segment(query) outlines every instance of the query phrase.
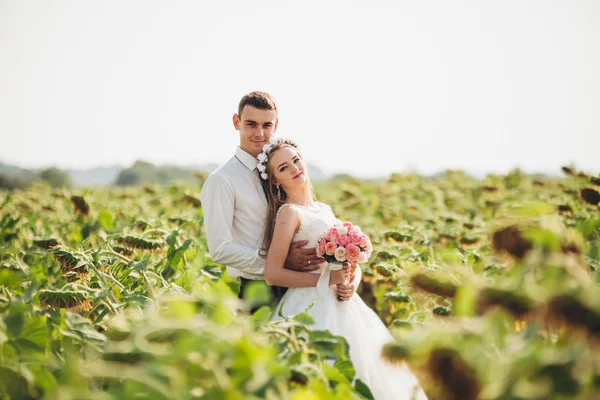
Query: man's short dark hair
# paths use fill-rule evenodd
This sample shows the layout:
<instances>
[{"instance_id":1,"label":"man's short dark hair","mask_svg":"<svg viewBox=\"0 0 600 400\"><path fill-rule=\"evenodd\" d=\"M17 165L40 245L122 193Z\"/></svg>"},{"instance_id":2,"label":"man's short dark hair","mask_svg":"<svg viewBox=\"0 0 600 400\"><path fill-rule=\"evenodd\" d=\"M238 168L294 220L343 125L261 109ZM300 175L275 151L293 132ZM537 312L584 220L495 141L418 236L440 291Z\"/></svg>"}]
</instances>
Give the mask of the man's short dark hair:
<instances>
[{"instance_id":1,"label":"man's short dark hair","mask_svg":"<svg viewBox=\"0 0 600 400\"><path fill-rule=\"evenodd\" d=\"M265 110L272 110L277 111L277 106L274 98L269 94L265 92L258 91L254 91L249 93L242 97L239 104L238 109L238 115L239 119L245 106L250 106L258 109Z\"/></svg>"}]
</instances>

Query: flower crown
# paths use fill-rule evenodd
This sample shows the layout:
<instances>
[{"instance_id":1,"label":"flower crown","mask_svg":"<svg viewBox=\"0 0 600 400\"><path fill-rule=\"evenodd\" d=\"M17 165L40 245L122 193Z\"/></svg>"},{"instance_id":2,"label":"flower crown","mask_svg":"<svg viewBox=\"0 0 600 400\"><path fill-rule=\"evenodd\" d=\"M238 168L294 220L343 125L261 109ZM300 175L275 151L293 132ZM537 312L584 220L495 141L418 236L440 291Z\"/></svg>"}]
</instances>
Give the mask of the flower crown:
<instances>
[{"instance_id":1,"label":"flower crown","mask_svg":"<svg viewBox=\"0 0 600 400\"><path fill-rule=\"evenodd\" d=\"M271 138L269 144L265 144L262 149L262 152L258 154L257 159L258 159L257 168L259 170L261 178L264 180L268 180L267 167L268 158L272 150L274 145L281 144L286 144L298 149L298 147L296 143L290 140L281 138Z\"/></svg>"}]
</instances>

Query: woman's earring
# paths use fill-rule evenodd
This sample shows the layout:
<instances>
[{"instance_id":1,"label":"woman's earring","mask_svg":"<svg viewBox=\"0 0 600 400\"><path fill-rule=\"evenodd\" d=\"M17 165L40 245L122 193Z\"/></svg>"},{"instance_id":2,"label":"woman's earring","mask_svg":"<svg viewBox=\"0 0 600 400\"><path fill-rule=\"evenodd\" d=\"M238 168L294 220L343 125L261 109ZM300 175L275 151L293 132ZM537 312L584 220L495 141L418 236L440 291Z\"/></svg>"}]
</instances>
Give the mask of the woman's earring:
<instances>
[{"instance_id":1,"label":"woman's earring","mask_svg":"<svg viewBox=\"0 0 600 400\"><path fill-rule=\"evenodd\" d=\"M280 186L277 186L277 196L280 200L281 198L281 190Z\"/></svg>"}]
</instances>

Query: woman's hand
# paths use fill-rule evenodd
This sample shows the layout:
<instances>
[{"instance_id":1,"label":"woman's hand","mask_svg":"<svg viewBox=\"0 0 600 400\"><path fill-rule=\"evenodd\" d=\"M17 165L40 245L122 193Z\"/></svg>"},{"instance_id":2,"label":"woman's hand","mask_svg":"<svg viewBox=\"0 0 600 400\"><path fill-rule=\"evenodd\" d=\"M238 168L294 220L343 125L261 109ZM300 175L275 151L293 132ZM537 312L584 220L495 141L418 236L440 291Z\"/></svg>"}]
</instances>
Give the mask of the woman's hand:
<instances>
[{"instance_id":1,"label":"woman's hand","mask_svg":"<svg viewBox=\"0 0 600 400\"><path fill-rule=\"evenodd\" d=\"M358 266L356 263L351 263L349 268L350 276L348 282L349 284L353 283L355 276L355 272Z\"/></svg>"},{"instance_id":2,"label":"woman's hand","mask_svg":"<svg viewBox=\"0 0 600 400\"><path fill-rule=\"evenodd\" d=\"M330 276L329 285L332 285L343 284L348 281L351 275L350 268L351 268L349 264L344 264L342 268L343 269L331 271Z\"/></svg>"},{"instance_id":3,"label":"woman's hand","mask_svg":"<svg viewBox=\"0 0 600 400\"><path fill-rule=\"evenodd\" d=\"M336 289L337 297L339 301L346 301L350 299L353 295L355 291L355 287L352 283L355 277L355 272L358 266L354 263L346 263L343 265L347 268L349 276L347 280L340 284L336 285Z\"/></svg>"},{"instance_id":4,"label":"woman's hand","mask_svg":"<svg viewBox=\"0 0 600 400\"><path fill-rule=\"evenodd\" d=\"M336 284L336 289L337 297L339 301L345 301L350 300L350 299L353 295L355 291L355 286L351 284L346 285L342 284L338 284L337 286Z\"/></svg>"}]
</instances>

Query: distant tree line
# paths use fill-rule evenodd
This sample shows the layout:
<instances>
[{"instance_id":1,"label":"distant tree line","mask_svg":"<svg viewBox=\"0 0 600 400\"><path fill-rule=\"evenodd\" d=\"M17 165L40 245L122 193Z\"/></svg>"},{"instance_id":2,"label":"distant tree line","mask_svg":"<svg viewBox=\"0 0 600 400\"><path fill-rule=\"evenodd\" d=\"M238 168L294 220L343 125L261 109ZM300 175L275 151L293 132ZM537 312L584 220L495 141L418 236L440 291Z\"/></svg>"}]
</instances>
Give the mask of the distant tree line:
<instances>
[{"instance_id":1,"label":"distant tree line","mask_svg":"<svg viewBox=\"0 0 600 400\"><path fill-rule=\"evenodd\" d=\"M175 166L157 166L145 161L136 161L131 167L121 170L114 184L120 186L155 184L165 184L175 180L180 180L189 181L194 179L195 173L193 170Z\"/></svg>"},{"instance_id":2,"label":"distant tree line","mask_svg":"<svg viewBox=\"0 0 600 400\"><path fill-rule=\"evenodd\" d=\"M202 182L208 174L202 171L195 171L192 169L174 166L157 166L145 161L137 161L131 166L121 170L112 184L119 186L158 184L165 184L177 180L198 182ZM74 186L69 174L55 167L48 168L37 172L6 165L0 163L0 189L6 189L10 190L26 188L36 181L44 181L54 188L68 188Z\"/></svg>"},{"instance_id":3,"label":"distant tree line","mask_svg":"<svg viewBox=\"0 0 600 400\"><path fill-rule=\"evenodd\" d=\"M158 166L146 161L137 160L130 167L110 172L101 171L89 175L87 179L84 175L72 175L72 170L65 171L55 167L46 168L40 171L21 168L11 165L0 163L0 188L9 190L26 188L36 181L44 181L54 188L66 188L77 186L98 185L98 178L104 181L99 185L132 186L136 185L167 184L174 181L184 181L196 184L202 184L208 175L208 171L212 170L218 166L211 164L200 166L181 167L170 165L164 165ZM325 176L318 167L309 164L312 182L323 181ZM344 174L339 174L334 178L341 179L350 177ZM98 174L106 174L101 176Z\"/></svg>"},{"instance_id":4,"label":"distant tree line","mask_svg":"<svg viewBox=\"0 0 600 400\"><path fill-rule=\"evenodd\" d=\"M51 167L46 169L45 169L36 174L28 171L17 175L10 175L7 173L0 172L0 189L6 189L11 190L29 187L34 181L44 181L54 188L67 188L72 186L69 176L63 171L55 167Z\"/></svg>"}]
</instances>

